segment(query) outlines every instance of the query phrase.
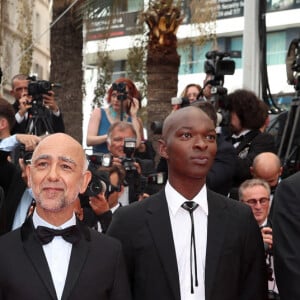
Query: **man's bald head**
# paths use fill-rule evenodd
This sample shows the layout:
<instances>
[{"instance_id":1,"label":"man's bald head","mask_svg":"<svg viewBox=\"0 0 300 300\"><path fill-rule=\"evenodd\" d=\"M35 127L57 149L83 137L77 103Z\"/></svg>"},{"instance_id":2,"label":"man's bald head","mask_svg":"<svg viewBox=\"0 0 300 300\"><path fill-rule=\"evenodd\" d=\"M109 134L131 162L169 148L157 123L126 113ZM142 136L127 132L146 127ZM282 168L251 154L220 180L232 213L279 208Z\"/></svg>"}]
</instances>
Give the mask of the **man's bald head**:
<instances>
[{"instance_id":1,"label":"man's bald head","mask_svg":"<svg viewBox=\"0 0 300 300\"><path fill-rule=\"evenodd\" d=\"M171 131L174 131L174 127L178 126L180 120L188 119L187 120L191 118L191 116L198 115L199 117L199 121L204 119L208 121L210 125L210 123L212 124L212 128L214 128L214 126L213 122L208 116L205 112L196 107L192 106L188 106L175 111L168 115L163 124L162 134L162 138L165 140L169 135Z\"/></svg>"},{"instance_id":2,"label":"man's bald head","mask_svg":"<svg viewBox=\"0 0 300 300\"><path fill-rule=\"evenodd\" d=\"M255 158L251 167L250 168L251 173L254 178L261 178L267 181L270 185L270 186L274 186L277 185L279 178L280 177L282 173L282 169L281 162L278 156L275 154L271 152L264 152L259 154L255 157Z\"/></svg>"}]
</instances>

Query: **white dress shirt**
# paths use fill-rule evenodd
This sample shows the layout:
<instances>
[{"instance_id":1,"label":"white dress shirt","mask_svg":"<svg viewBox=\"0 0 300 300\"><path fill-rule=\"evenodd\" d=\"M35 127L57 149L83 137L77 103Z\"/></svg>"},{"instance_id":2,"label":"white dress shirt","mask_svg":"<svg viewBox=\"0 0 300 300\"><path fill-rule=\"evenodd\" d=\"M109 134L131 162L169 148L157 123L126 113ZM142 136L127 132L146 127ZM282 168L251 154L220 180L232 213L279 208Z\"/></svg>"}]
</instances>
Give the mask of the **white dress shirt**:
<instances>
[{"instance_id":1,"label":"white dress shirt","mask_svg":"<svg viewBox=\"0 0 300 300\"><path fill-rule=\"evenodd\" d=\"M71 253L72 248L72 244L66 241L60 236L55 236L51 242L42 246L48 263L48 264L56 292L57 298L60 300L62 295L66 279ZM65 223L58 227L55 226L45 221L37 214L35 209L33 216L33 223L35 228L38 226L45 226L54 229L63 229L76 224L75 214L73 214L73 217Z\"/></svg>"},{"instance_id":2,"label":"white dress shirt","mask_svg":"<svg viewBox=\"0 0 300 300\"><path fill-rule=\"evenodd\" d=\"M191 218L189 212L180 206L186 201L190 201L179 194L167 181L165 189L166 197L168 205L171 224L173 234L179 275L181 300L205 300L205 265L206 255L207 233L207 221L208 213L207 192L206 185L204 185L200 192L191 200L195 202L199 205L193 212L194 219L197 262L198 287L195 287L195 279L194 282L194 294L191 294L191 279L190 260L191 234ZM192 270L194 279L195 277L194 259L193 261Z\"/></svg>"},{"instance_id":3,"label":"white dress shirt","mask_svg":"<svg viewBox=\"0 0 300 300\"><path fill-rule=\"evenodd\" d=\"M4 151L9 152L13 151L19 143L16 137L16 135L11 135L13 136L10 136L1 140L0 143L0 150Z\"/></svg>"}]
</instances>

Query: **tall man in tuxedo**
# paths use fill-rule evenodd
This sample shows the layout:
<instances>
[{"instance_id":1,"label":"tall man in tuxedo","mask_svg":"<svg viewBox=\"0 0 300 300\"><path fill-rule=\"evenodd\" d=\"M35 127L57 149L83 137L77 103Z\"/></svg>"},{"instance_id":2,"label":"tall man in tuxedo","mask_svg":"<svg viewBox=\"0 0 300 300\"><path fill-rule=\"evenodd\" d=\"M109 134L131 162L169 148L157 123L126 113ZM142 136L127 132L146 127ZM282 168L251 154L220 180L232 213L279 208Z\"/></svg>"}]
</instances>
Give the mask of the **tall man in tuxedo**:
<instances>
[{"instance_id":1,"label":"tall man in tuxedo","mask_svg":"<svg viewBox=\"0 0 300 300\"><path fill-rule=\"evenodd\" d=\"M108 230L109 235L119 238L122 242L134 299L139 300L160 300L171 299L175 300L200 299L213 300L217 299L234 300L262 300L266 298L267 282L263 243L259 229L250 208L243 204L211 191L206 187L206 177L216 155L216 131L212 120L197 107L186 107L172 113L165 120L159 147L160 155L166 158L168 163L168 182L162 191L143 200L118 209Z\"/></svg>"},{"instance_id":2,"label":"tall man in tuxedo","mask_svg":"<svg viewBox=\"0 0 300 300\"><path fill-rule=\"evenodd\" d=\"M66 134L58 133L49 136L42 140L34 151L31 165L27 165L28 184L32 189L36 204L36 208L32 216L20 228L5 235L0 238L0 299L14 300L21 299L27 300L68 299L77 300L85 298L90 300L103 299L123 300L131 299L120 243L95 231L90 229L77 221L74 212L74 204L79 193L85 190L92 175L87 170L87 164L84 151L79 143Z\"/></svg>"}]
</instances>

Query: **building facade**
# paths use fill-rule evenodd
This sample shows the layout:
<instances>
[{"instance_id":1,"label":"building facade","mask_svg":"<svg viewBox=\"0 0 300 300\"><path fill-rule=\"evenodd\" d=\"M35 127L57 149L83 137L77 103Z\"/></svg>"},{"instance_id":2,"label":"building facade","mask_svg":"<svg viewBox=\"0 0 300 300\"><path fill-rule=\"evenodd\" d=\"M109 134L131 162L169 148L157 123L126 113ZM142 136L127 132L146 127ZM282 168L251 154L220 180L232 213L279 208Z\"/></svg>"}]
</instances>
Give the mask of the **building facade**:
<instances>
[{"instance_id":1,"label":"building facade","mask_svg":"<svg viewBox=\"0 0 300 300\"><path fill-rule=\"evenodd\" d=\"M3 72L2 83L2 94L8 100L13 101L9 93L11 86L11 78L15 75L20 73L20 66L24 60L27 54L32 48L32 64L28 75L36 75L38 79L49 80L50 64L50 30L49 28L51 20L51 1L47 0L8 0L0 2L0 33L1 40L0 49L0 66Z\"/></svg>"}]
</instances>

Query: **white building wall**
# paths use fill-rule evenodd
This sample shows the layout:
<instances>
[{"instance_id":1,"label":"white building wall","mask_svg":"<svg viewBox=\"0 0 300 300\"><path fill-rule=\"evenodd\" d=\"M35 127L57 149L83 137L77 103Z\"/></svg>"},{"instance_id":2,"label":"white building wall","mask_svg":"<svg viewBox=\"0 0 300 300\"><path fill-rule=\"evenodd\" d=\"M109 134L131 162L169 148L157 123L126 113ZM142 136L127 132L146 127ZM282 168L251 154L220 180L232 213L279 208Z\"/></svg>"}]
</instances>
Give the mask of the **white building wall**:
<instances>
[{"instance_id":1,"label":"white building wall","mask_svg":"<svg viewBox=\"0 0 300 300\"><path fill-rule=\"evenodd\" d=\"M19 73L19 69L21 57L20 42L22 35L17 30L19 14L18 9L18 5L19 1L15 0L8 0L6 1L1 1L1 12L0 26L2 41L0 52L0 63L3 73L2 93L5 98L11 101L13 101L9 93L11 88L10 81L13 76ZM42 79L49 80L50 60L50 34L49 27L51 20L51 1L45 0L22 0L28 2L33 8L32 18L33 28L33 37L34 41L33 50L32 68L31 73L38 73Z\"/></svg>"}]
</instances>

